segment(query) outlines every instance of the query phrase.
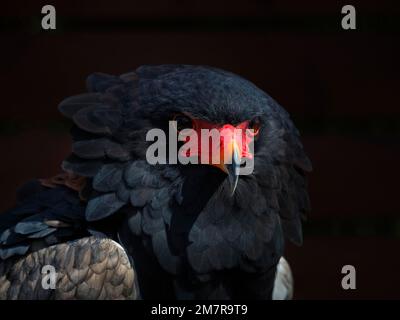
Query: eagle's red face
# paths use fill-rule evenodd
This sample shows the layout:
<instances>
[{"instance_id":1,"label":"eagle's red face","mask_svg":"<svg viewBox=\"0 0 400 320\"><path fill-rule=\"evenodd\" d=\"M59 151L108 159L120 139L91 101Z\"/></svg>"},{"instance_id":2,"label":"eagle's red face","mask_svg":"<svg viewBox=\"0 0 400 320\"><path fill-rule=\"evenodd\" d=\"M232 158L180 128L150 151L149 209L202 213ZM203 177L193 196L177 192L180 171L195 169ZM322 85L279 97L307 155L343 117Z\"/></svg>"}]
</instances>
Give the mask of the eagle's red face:
<instances>
[{"instance_id":1,"label":"eagle's red face","mask_svg":"<svg viewBox=\"0 0 400 320\"><path fill-rule=\"evenodd\" d=\"M174 120L177 121L177 128L179 132L189 128L185 133L185 141L189 142L197 139L196 147L190 147L190 149L184 150L182 156L188 157L199 156L199 163L205 164L209 164L218 168L228 174L232 185L232 193L234 192L238 181L240 167L243 159L253 159L254 155L251 145L260 130L260 123L258 118L244 121L236 125L228 124L217 124L200 119L199 120L187 114L176 116Z\"/></svg>"}]
</instances>

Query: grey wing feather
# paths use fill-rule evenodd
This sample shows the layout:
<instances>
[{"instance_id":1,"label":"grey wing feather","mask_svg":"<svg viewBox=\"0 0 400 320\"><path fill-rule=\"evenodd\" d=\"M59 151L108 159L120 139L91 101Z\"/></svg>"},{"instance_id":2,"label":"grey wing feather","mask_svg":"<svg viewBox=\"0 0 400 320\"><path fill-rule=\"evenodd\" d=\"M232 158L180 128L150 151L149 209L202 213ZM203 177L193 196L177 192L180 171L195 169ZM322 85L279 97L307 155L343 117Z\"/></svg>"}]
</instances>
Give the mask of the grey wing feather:
<instances>
[{"instance_id":1,"label":"grey wing feather","mask_svg":"<svg viewBox=\"0 0 400 320\"><path fill-rule=\"evenodd\" d=\"M0 299L95 299L99 300L108 299L138 299L139 295L135 271L124 249L116 242L107 238L88 237L55 245L32 252L22 257L8 259L0 262ZM45 289L42 283L49 284L46 274L42 274L43 267L47 265L54 266L56 274L54 289Z\"/></svg>"}]
</instances>

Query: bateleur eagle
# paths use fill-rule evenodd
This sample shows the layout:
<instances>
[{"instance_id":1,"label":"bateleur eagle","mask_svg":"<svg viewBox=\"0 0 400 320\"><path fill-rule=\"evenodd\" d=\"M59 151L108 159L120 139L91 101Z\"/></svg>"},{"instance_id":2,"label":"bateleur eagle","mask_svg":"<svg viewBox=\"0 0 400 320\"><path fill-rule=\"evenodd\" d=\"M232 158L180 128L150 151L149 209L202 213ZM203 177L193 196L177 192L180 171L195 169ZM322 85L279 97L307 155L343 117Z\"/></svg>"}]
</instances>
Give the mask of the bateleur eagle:
<instances>
[{"instance_id":1,"label":"bateleur eagle","mask_svg":"<svg viewBox=\"0 0 400 320\"><path fill-rule=\"evenodd\" d=\"M232 73L205 66L177 65L140 66L136 71L118 76L96 73L87 78L88 92L65 99L59 106L61 113L72 120L72 153L62 164L63 173L53 178L31 181L19 189L15 208L0 215L0 298L7 299L233 299L238 298L255 299L288 298L291 294L291 276L289 267L283 258L284 236L296 244L302 244L301 219L309 209L306 175L311 169L311 163L303 151L298 132L284 109L267 94L248 81ZM254 171L249 175L236 176L229 164L149 164L145 155L150 142L146 140L146 133L153 128L167 129L170 120L175 120L179 128L233 128L239 125L256 130L253 139L253 153L246 151L254 160ZM43 285L43 266L52 265L57 274L55 288L47 289Z\"/></svg>"}]
</instances>

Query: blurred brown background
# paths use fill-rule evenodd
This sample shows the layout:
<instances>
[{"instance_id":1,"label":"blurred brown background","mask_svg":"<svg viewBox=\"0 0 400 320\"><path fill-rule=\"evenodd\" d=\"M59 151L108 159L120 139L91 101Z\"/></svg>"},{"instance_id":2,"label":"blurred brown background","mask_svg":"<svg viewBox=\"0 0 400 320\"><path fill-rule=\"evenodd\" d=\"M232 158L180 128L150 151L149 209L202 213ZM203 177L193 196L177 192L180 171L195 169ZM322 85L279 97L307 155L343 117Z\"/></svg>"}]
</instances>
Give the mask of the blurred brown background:
<instances>
[{"instance_id":1,"label":"blurred brown background","mask_svg":"<svg viewBox=\"0 0 400 320\"><path fill-rule=\"evenodd\" d=\"M302 249L289 245L287 255L295 275L295 297L299 299L319 299L400 298L400 253L400 198L399 194L400 172L400 107L399 102L400 8L395 1L316 1L240 1L218 2L209 0L195 1L91 1L7 1L2 3L0 14L0 67L1 72L0 143L1 147L0 174L0 211L12 206L16 187L28 179L56 174L60 169L60 163L70 149L68 125L57 111L57 105L63 98L85 91L84 82L87 75L97 71L117 74L133 70L143 64L181 63L210 65L229 70L244 76L266 91L290 112L302 134L305 148L313 162L314 171L310 178L310 190L313 210L305 226L305 240ZM41 30L41 7L46 4L55 5L57 12L57 28L54 32ZM341 30L341 7L346 4L355 5L357 12L357 30ZM346 264L355 265L357 272L357 289L345 291L341 288L341 267Z\"/></svg>"}]
</instances>

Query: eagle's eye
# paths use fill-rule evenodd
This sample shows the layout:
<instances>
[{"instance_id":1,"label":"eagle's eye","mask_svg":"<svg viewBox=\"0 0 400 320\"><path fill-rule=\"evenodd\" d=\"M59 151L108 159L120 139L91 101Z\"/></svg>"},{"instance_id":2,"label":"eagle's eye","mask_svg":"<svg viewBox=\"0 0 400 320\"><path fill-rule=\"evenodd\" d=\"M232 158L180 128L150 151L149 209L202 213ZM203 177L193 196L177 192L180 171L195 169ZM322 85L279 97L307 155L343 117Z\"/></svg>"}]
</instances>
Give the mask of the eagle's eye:
<instances>
[{"instance_id":1,"label":"eagle's eye","mask_svg":"<svg viewBox=\"0 0 400 320\"><path fill-rule=\"evenodd\" d=\"M177 114L173 117L173 121L177 121L175 125L178 132L185 129L192 129L193 127L193 123L192 119L187 116L183 114Z\"/></svg>"},{"instance_id":2,"label":"eagle's eye","mask_svg":"<svg viewBox=\"0 0 400 320\"><path fill-rule=\"evenodd\" d=\"M250 129L254 130L254 136L257 136L259 134L260 126L261 128L261 123L259 117L255 117L249 122L248 129Z\"/></svg>"}]
</instances>

